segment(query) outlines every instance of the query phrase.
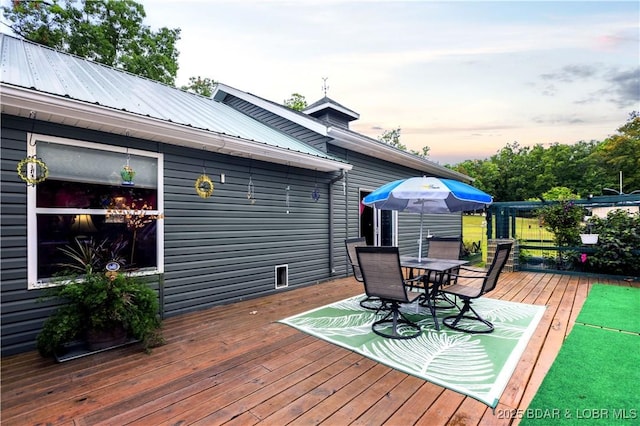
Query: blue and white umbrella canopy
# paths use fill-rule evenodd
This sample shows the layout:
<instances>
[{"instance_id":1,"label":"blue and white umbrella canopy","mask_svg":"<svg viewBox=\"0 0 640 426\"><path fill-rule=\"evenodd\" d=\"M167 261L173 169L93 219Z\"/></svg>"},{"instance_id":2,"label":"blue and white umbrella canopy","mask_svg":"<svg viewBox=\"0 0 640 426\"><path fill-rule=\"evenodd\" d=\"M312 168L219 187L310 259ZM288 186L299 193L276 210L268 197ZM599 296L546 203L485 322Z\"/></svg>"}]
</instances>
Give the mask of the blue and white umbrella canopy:
<instances>
[{"instance_id":1,"label":"blue and white umbrella canopy","mask_svg":"<svg viewBox=\"0 0 640 426\"><path fill-rule=\"evenodd\" d=\"M421 260L422 244L422 213L448 213L484 209L493 202L492 196L470 185L454 180L423 176L399 180L388 183L373 191L363 199L363 204L383 210L407 211L421 214L421 220L419 246L419 260Z\"/></svg>"},{"instance_id":2,"label":"blue and white umbrella canopy","mask_svg":"<svg viewBox=\"0 0 640 426\"><path fill-rule=\"evenodd\" d=\"M383 210L407 211L417 213L448 213L483 209L493 202L492 196L467 184L453 180L422 176L398 180L385 184L368 195L363 200L363 204Z\"/></svg>"}]
</instances>

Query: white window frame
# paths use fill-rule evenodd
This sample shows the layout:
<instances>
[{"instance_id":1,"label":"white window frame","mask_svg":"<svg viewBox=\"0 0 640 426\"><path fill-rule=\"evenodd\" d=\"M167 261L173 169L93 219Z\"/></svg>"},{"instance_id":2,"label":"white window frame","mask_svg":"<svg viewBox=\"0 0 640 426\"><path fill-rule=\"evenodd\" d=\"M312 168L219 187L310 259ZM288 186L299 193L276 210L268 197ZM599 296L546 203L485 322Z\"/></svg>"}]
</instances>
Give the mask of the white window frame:
<instances>
[{"instance_id":1,"label":"white window frame","mask_svg":"<svg viewBox=\"0 0 640 426\"><path fill-rule=\"evenodd\" d=\"M38 277L38 249L37 214L106 214L104 209L42 208L36 207L37 185L28 185L27 190L27 255L28 277L28 290L37 289L50 286L49 277ZM164 211L163 165L164 155L160 153L83 141L46 135L27 133L27 156L37 156L37 146L39 142L81 147L118 153L123 153L123 161L127 154L155 158L157 162L157 210L150 210L146 213L153 215L158 215ZM135 275L151 275L164 273L164 219L158 219L156 240L157 260L157 269L138 272Z\"/></svg>"}]
</instances>

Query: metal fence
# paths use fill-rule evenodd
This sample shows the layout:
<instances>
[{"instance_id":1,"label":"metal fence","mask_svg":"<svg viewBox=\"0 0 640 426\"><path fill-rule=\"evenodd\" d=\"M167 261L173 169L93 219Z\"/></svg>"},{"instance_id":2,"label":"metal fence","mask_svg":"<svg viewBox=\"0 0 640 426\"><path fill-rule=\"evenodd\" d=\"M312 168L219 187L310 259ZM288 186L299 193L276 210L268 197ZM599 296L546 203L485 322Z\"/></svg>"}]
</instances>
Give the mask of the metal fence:
<instances>
[{"instance_id":1,"label":"metal fence","mask_svg":"<svg viewBox=\"0 0 640 426\"><path fill-rule=\"evenodd\" d=\"M515 268L520 270L560 272L580 274L594 271L589 268L587 260L597 249L596 245L589 244L573 247L557 247L554 242L554 234L546 229L538 218L538 210L550 203L547 202L500 202L492 204L487 211L486 220L486 236L489 241L503 239L514 240L517 246L518 257ZM584 207L586 212L604 218L611 209L625 209L631 212L638 212L640 208L640 195L628 195L595 197L579 200L575 200L575 204ZM636 247L633 252L640 257L640 247Z\"/></svg>"}]
</instances>

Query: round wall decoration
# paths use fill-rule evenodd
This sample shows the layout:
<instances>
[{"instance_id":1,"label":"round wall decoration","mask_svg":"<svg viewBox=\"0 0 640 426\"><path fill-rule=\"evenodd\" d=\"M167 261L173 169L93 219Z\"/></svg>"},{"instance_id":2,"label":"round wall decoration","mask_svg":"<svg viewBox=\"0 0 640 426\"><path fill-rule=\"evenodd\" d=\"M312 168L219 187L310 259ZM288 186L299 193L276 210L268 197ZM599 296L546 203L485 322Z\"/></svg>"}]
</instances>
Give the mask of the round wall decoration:
<instances>
[{"instance_id":1,"label":"round wall decoration","mask_svg":"<svg viewBox=\"0 0 640 426\"><path fill-rule=\"evenodd\" d=\"M201 174L195 182L195 188L198 195L202 198L207 198L211 196L214 190L214 185L210 178L205 174Z\"/></svg>"},{"instance_id":2,"label":"round wall decoration","mask_svg":"<svg viewBox=\"0 0 640 426\"><path fill-rule=\"evenodd\" d=\"M34 156L28 156L19 162L17 166L17 170L19 177L29 185L35 185L43 181L47 178L49 173L47 165L41 160Z\"/></svg>"}]
</instances>

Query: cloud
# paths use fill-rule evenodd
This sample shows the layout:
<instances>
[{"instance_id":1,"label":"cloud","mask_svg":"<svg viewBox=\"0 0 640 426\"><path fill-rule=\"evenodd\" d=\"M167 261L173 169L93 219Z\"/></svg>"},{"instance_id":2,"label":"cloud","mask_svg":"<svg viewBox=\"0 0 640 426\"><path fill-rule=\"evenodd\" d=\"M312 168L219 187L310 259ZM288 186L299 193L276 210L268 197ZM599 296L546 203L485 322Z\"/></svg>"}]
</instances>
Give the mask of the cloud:
<instances>
[{"instance_id":1,"label":"cloud","mask_svg":"<svg viewBox=\"0 0 640 426\"><path fill-rule=\"evenodd\" d=\"M583 84L587 87L587 83L601 85L600 89L584 91L585 95L572 103L582 105L605 101L610 102L621 108L637 106L640 101L640 66L633 69L620 70L616 68L607 68L597 64L588 64L584 65L572 64L564 67L557 71L553 72L540 74L540 79L546 83L538 89L543 96L556 96L561 89L566 89L568 84Z\"/></svg>"},{"instance_id":2,"label":"cloud","mask_svg":"<svg viewBox=\"0 0 640 426\"><path fill-rule=\"evenodd\" d=\"M640 67L637 68L623 71L614 70L610 71L607 80L610 84L607 92L612 96L608 99L620 108L625 108L630 106L634 107L638 107L640 100Z\"/></svg>"},{"instance_id":3,"label":"cloud","mask_svg":"<svg viewBox=\"0 0 640 426\"><path fill-rule=\"evenodd\" d=\"M586 121L574 115L563 115L555 114L553 115L539 115L532 118L532 121L537 124L546 125L570 125L581 124Z\"/></svg>"},{"instance_id":4,"label":"cloud","mask_svg":"<svg viewBox=\"0 0 640 426\"><path fill-rule=\"evenodd\" d=\"M579 65L576 64L572 65L568 65L564 67L559 71L552 73L546 73L539 76L544 80L552 80L558 82L569 83L590 78L596 76L599 67L595 65Z\"/></svg>"}]
</instances>

